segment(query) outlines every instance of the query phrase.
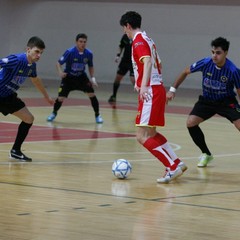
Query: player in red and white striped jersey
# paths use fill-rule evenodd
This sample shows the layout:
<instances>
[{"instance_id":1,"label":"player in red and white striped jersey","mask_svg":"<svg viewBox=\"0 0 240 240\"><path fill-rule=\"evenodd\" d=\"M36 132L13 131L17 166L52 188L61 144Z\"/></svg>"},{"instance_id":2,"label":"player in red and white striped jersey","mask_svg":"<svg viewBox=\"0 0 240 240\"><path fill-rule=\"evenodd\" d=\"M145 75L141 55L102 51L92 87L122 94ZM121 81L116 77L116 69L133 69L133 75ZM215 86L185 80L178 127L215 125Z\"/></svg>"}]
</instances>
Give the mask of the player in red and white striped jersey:
<instances>
[{"instance_id":1,"label":"player in red and white striped jersey","mask_svg":"<svg viewBox=\"0 0 240 240\"><path fill-rule=\"evenodd\" d=\"M132 58L135 80L135 88L139 94L138 113L136 117L137 134L136 135L138 142L141 144L159 160L163 163L166 168L166 172L164 176L158 179L157 182L162 183L167 183L180 176L188 167L180 160L172 149L167 140L163 135L156 131L156 126L165 126L165 120L164 116L166 99L166 94L162 79L161 65L161 61L157 52L156 47L152 39L148 37L146 33L141 30L141 16L138 12L130 11L124 14L121 18L120 23L124 31L133 42L132 45Z\"/></svg>"}]
</instances>

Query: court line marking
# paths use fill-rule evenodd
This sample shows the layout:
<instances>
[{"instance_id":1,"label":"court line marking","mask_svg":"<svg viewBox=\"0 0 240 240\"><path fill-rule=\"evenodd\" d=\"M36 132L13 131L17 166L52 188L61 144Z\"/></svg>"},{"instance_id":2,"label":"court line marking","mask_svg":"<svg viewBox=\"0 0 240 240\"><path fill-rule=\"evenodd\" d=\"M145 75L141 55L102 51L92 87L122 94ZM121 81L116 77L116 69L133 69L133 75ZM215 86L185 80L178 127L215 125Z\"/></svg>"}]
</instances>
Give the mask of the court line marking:
<instances>
[{"instance_id":1,"label":"court line marking","mask_svg":"<svg viewBox=\"0 0 240 240\"><path fill-rule=\"evenodd\" d=\"M13 183L7 182L0 182L0 184L11 185L24 187L37 188L42 189L59 191L70 192L86 194L91 195L95 195L109 197L115 197L125 199L137 200L149 202L154 202L169 203L179 205L183 205L188 206L205 208L210 209L214 209L228 211L240 212L240 209L223 208L219 207L209 206L196 204L192 204L179 202L174 202L172 201L173 199L186 198L202 196L217 195L223 194L227 194L240 193L240 190L235 191L215 192L209 193L197 194L191 195L193 194L187 195L175 196L160 198L156 198L152 199L136 197L126 196L118 196L113 194L101 193L97 192L87 191L72 189L60 188L54 187L40 186L28 184ZM171 202L167 201L165 200L171 200ZM54 211L59 211L55 209Z\"/></svg>"},{"instance_id":2,"label":"court line marking","mask_svg":"<svg viewBox=\"0 0 240 240\"><path fill-rule=\"evenodd\" d=\"M99 164L113 162L114 158L113 160L92 160L94 161L88 160L89 161L81 160L78 161L69 159L65 161L56 161L52 162L48 160L44 161L34 161L29 163L27 162L23 162L12 160L5 162L0 162L0 165L19 164L23 164L42 165L50 165L71 164L87 164L92 163ZM118 155L118 156L126 154L128 155L145 154L149 155L149 153L147 152L120 152L104 153L100 152L98 153L90 153L93 155ZM229 154L218 154L214 155L214 158L222 158L229 157L240 156L240 153L233 153ZM156 160L156 158L138 159L127 159L131 162L147 162L151 160ZM89 155L89 152L82 153L80 152L74 152L66 153L58 152L54 152L55 154L59 154L59 153L63 154L76 155ZM184 156L179 158L186 160L194 160L198 159L198 156L184 157ZM30 150L31 153L45 154L49 155L53 152L31 152ZM0 152L9 152L5 150L4 150L0 150Z\"/></svg>"}]
</instances>

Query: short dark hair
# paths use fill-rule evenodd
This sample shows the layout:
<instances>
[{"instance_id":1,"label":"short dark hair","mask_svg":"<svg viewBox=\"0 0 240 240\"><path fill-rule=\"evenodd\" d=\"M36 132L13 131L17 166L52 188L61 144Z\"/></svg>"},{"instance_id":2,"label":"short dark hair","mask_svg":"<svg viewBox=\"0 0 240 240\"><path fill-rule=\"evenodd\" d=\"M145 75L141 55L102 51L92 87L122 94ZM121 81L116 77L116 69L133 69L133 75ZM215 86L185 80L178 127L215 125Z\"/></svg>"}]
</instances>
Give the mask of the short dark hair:
<instances>
[{"instance_id":1,"label":"short dark hair","mask_svg":"<svg viewBox=\"0 0 240 240\"><path fill-rule=\"evenodd\" d=\"M86 34L84 33L79 33L78 35L77 33L76 40L77 42L79 38L87 39L88 38Z\"/></svg>"},{"instance_id":2,"label":"short dark hair","mask_svg":"<svg viewBox=\"0 0 240 240\"><path fill-rule=\"evenodd\" d=\"M212 39L211 46L216 48L218 47L221 47L223 51L228 51L230 44L230 43L227 39L222 37L219 37L217 38L213 40Z\"/></svg>"},{"instance_id":3,"label":"short dark hair","mask_svg":"<svg viewBox=\"0 0 240 240\"><path fill-rule=\"evenodd\" d=\"M125 25L130 24L133 29L140 28L141 26L141 22L142 18L140 14L134 11L129 11L127 12L123 15L122 16L120 20L120 25L123 26L127 26Z\"/></svg>"},{"instance_id":4,"label":"short dark hair","mask_svg":"<svg viewBox=\"0 0 240 240\"><path fill-rule=\"evenodd\" d=\"M40 49L45 49L45 45L44 41L40 38L36 36L31 37L28 41L27 46L28 47L32 48L34 47L38 47Z\"/></svg>"}]
</instances>

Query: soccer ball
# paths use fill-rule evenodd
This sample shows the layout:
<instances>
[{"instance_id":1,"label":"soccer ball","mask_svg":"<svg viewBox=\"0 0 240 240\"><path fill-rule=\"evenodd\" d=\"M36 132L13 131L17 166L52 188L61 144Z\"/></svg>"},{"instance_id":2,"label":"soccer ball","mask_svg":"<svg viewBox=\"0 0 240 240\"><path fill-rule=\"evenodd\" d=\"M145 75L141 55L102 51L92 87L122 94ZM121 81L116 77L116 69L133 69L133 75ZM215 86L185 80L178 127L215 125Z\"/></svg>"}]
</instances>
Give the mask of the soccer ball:
<instances>
[{"instance_id":1,"label":"soccer ball","mask_svg":"<svg viewBox=\"0 0 240 240\"><path fill-rule=\"evenodd\" d=\"M130 163L125 159L117 159L119 160L115 160L112 166L112 172L114 176L120 179L124 179L128 177L130 174L132 170L132 167Z\"/></svg>"}]
</instances>

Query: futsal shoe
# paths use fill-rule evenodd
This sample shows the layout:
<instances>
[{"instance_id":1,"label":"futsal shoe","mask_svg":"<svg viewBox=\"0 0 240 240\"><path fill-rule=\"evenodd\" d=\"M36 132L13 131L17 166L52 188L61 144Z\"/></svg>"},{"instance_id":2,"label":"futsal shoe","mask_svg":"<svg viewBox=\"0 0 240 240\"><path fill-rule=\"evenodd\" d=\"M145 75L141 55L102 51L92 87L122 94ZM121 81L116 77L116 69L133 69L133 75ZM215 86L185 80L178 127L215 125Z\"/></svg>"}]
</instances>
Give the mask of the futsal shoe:
<instances>
[{"instance_id":1,"label":"futsal shoe","mask_svg":"<svg viewBox=\"0 0 240 240\"><path fill-rule=\"evenodd\" d=\"M96 117L96 123L99 124L103 123L103 117L102 119L101 115L100 115Z\"/></svg>"},{"instance_id":2,"label":"futsal shoe","mask_svg":"<svg viewBox=\"0 0 240 240\"><path fill-rule=\"evenodd\" d=\"M116 103L116 96L115 98L112 94L112 97L111 95L108 101L110 103Z\"/></svg>"},{"instance_id":3,"label":"futsal shoe","mask_svg":"<svg viewBox=\"0 0 240 240\"><path fill-rule=\"evenodd\" d=\"M32 160L32 159L28 157L19 150L16 150L12 149L11 151L10 149L9 157L12 159L16 159L20 161L29 162L33 161Z\"/></svg>"},{"instance_id":4,"label":"futsal shoe","mask_svg":"<svg viewBox=\"0 0 240 240\"><path fill-rule=\"evenodd\" d=\"M57 114L53 113L52 113L47 117L47 121L50 122L51 122L56 118Z\"/></svg>"},{"instance_id":5,"label":"futsal shoe","mask_svg":"<svg viewBox=\"0 0 240 240\"><path fill-rule=\"evenodd\" d=\"M184 172L188 169L188 168L185 163L181 161L178 165L178 167L180 167L183 173Z\"/></svg>"},{"instance_id":6,"label":"futsal shoe","mask_svg":"<svg viewBox=\"0 0 240 240\"><path fill-rule=\"evenodd\" d=\"M183 172L182 171L180 167L178 167L173 171L171 171L170 168L166 168L166 170L165 174L162 178L158 178L157 181L159 183L168 183L180 176L181 176Z\"/></svg>"},{"instance_id":7,"label":"futsal shoe","mask_svg":"<svg viewBox=\"0 0 240 240\"><path fill-rule=\"evenodd\" d=\"M213 156L212 155L208 155L205 153L204 153L199 157L199 161L197 166L200 167L207 167L208 163L213 160Z\"/></svg>"}]
</instances>

